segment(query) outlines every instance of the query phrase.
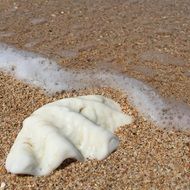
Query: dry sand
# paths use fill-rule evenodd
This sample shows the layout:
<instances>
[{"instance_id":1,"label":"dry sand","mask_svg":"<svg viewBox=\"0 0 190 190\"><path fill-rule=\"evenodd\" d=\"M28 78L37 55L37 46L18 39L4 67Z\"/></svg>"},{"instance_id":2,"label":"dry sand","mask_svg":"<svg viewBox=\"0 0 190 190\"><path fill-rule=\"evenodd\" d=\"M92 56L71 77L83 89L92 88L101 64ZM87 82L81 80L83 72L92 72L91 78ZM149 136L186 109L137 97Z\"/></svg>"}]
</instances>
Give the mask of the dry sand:
<instances>
[{"instance_id":1,"label":"dry sand","mask_svg":"<svg viewBox=\"0 0 190 190\"><path fill-rule=\"evenodd\" d=\"M190 189L190 132L176 131L168 131L160 129L144 119L127 101L127 97L116 89L106 88L87 89L78 91L64 92L51 97L46 96L41 90L22 83L0 72L0 183L5 182L5 189L13 190L18 189L107 189ZM178 99L190 104L190 0L157 0L121 0L117 1L111 0L106 1L100 0L73 1L51 0L44 1L40 0L26 1L0 0L0 42L4 42L23 49L43 54L56 60L65 67L79 70L86 68L91 69L99 64L115 64L117 68L122 68L122 73L144 81L157 89L163 96ZM62 98L87 94L101 94L114 99L121 104L123 110L135 117L134 124L120 128L116 133L120 140L119 148L104 161L87 161L83 163L67 160L56 170L50 176L44 177L20 176L8 174L4 167L6 157L21 127L23 119L29 115L37 108L48 102Z\"/></svg>"}]
</instances>

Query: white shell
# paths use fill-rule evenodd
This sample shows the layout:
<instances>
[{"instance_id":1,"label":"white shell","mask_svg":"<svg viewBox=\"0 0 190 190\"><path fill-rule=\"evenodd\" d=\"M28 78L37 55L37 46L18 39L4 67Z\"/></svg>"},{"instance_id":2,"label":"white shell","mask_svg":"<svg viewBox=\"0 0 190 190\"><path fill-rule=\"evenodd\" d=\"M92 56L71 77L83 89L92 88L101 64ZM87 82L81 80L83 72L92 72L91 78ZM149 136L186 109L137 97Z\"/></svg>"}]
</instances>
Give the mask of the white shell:
<instances>
[{"instance_id":1,"label":"white shell","mask_svg":"<svg viewBox=\"0 0 190 190\"><path fill-rule=\"evenodd\" d=\"M7 171L16 174L28 174L40 176L41 175L48 175L62 163L66 158L74 158L81 161L85 160L86 158L102 160L117 148L119 141L117 137L112 133L116 128L125 124L129 124L133 121L130 116L123 114L118 104L111 100L102 96L97 96L91 95L89 96L84 96L73 98L67 98L50 103L43 106L37 110L29 117L24 120L22 129L18 135L8 155L6 162L6 167Z\"/></svg>"}]
</instances>

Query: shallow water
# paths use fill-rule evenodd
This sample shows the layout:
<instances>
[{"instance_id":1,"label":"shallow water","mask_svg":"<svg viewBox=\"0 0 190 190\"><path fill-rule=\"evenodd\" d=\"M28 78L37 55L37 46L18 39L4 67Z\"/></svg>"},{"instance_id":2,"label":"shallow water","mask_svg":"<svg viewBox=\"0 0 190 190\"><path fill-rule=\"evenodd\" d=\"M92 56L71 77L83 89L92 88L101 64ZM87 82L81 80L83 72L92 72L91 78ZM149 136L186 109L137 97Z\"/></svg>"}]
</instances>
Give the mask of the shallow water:
<instances>
[{"instance_id":1,"label":"shallow water","mask_svg":"<svg viewBox=\"0 0 190 190\"><path fill-rule=\"evenodd\" d=\"M68 59L72 58L76 58L78 56L78 52L75 50L62 50L58 52L58 55L64 58Z\"/></svg>"},{"instance_id":2,"label":"shallow water","mask_svg":"<svg viewBox=\"0 0 190 190\"><path fill-rule=\"evenodd\" d=\"M155 74L156 76L156 71L153 69L149 67L145 66L136 65L132 65L131 68L135 71L139 73L141 73L145 75L145 76L154 77Z\"/></svg>"},{"instance_id":3,"label":"shallow water","mask_svg":"<svg viewBox=\"0 0 190 190\"><path fill-rule=\"evenodd\" d=\"M177 58L169 54L158 51L149 51L145 52L140 55L140 59L143 61L148 61L157 62L161 64L164 64L169 65L169 64L181 66L186 64L188 63L183 60L184 59Z\"/></svg>"}]
</instances>

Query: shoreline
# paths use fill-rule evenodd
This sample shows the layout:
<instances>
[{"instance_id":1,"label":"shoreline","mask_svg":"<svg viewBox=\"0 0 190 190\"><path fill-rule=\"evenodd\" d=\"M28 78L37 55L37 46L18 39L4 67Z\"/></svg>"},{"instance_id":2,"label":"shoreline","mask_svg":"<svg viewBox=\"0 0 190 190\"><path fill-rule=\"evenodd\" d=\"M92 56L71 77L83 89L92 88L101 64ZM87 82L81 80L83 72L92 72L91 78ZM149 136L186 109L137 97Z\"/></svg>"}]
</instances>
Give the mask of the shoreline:
<instances>
[{"instance_id":1,"label":"shoreline","mask_svg":"<svg viewBox=\"0 0 190 190\"><path fill-rule=\"evenodd\" d=\"M104 88L64 91L48 97L42 90L23 83L0 71L0 152L0 185L5 182L5 189L11 190L38 189L154 189L188 189L189 185L190 141L190 132L173 130L169 131L156 127L139 114L129 102L126 95L116 89ZM186 0L168 1L164 3L160 1L128 1L122 0L118 2L98 0L92 1L51 1L35 0L31 2L22 2L17 0L0 1L0 42L12 45L17 48L31 52L38 53L53 59L66 69L84 70L94 68L99 65L113 65L113 69L120 70L124 74L137 79L153 87L165 98L178 100L190 105L190 79L189 75L190 67L189 38L190 33L189 26L190 1ZM46 103L63 98L89 94L98 94L111 98L120 104L124 112L134 115L135 120L133 124L119 128L116 133L120 140L119 148L106 159L102 161L73 162L72 160L67 160L49 176L41 177L24 176L8 174L4 167L6 157L16 137L22 126L22 121L35 110Z\"/></svg>"}]
</instances>

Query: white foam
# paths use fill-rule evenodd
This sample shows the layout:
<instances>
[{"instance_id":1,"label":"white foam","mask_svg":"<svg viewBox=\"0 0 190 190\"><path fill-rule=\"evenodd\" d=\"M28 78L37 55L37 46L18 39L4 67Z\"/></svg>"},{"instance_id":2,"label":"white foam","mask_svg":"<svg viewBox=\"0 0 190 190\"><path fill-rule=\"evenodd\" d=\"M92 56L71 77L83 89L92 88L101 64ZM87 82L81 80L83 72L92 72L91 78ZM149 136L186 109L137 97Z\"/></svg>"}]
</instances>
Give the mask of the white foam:
<instances>
[{"instance_id":1,"label":"white foam","mask_svg":"<svg viewBox=\"0 0 190 190\"><path fill-rule=\"evenodd\" d=\"M103 74L101 73L96 75L94 78L100 79L101 78L103 82L102 85L110 86L119 89L125 93L126 93L129 100L134 107L139 111L140 115L142 115L146 118L154 123L158 126L164 128L173 128L187 130L185 129L190 129L190 106L182 102L168 100L159 95L159 93L153 88L144 83L143 82L133 78L116 74L105 73Z\"/></svg>"},{"instance_id":2,"label":"white foam","mask_svg":"<svg viewBox=\"0 0 190 190\"><path fill-rule=\"evenodd\" d=\"M84 80L88 84L90 76L82 73L76 75L76 72L67 71L62 68L55 62L42 56L24 51L19 51L16 49L5 44L0 44L0 69L13 75L18 79L25 81L25 82L42 88L46 90L46 92L51 93L59 92L63 90L69 90L75 88L81 88L85 87Z\"/></svg>"},{"instance_id":3,"label":"white foam","mask_svg":"<svg viewBox=\"0 0 190 190\"><path fill-rule=\"evenodd\" d=\"M190 129L190 107L187 105L182 103L171 101L167 101L157 93L157 91L142 82L132 78L127 77L127 76L120 73L115 69L109 68L109 64L104 65L94 70L81 71L77 73L70 70L65 70L53 61L36 54L30 53L23 51L19 51L16 49L3 44L4 45L0 45L0 69L10 73L17 78L26 82L30 84L35 85L46 90L46 92L51 93L59 92L63 90L77 89L82 88L98 86L102 87L107 86L117 88L125 92L131 102L137 109L140 113L161 127L175 127L179 129Z\"/></svg>"},{"instance_id":4,"label":"white foam","mask_svg":"<svg viewBox=\"0 0 190 190\"><path fill-rule=\"evenodd\" d=\"M127 94L130 101L137 109L138 111L148 119L155 123L157 126L167 128L188 129L190 129L190 106L184 103L170 100L167 100L160 96L158 92L154 89L141 81L132 78L128 78L126 77L123 81L119 83L120 88Z\"/></svg>"}]
</instances>

